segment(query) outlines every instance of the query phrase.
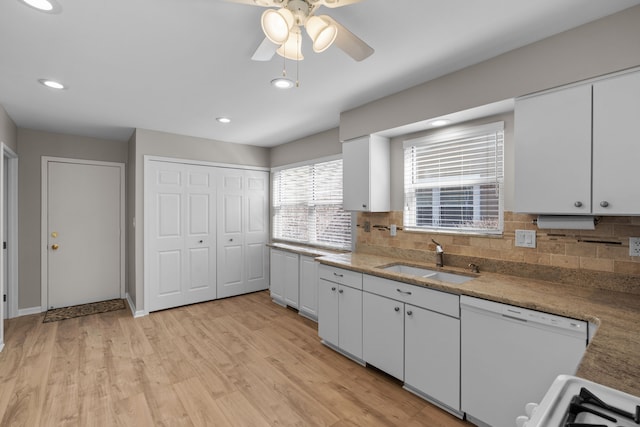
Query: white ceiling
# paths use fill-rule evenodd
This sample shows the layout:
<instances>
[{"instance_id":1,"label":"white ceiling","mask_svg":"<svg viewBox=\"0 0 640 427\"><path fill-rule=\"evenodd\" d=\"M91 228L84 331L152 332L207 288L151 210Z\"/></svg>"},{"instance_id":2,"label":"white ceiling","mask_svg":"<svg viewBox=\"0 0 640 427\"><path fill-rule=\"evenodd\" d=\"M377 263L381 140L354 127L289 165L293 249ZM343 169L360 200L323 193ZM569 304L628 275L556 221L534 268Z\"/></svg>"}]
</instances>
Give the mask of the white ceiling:
<instances>
[{"instance_id":1,"label":"white ceiling","mask_svg":"<svg viewBox=\"0 0 640 427\"><path fill-rule=\"evenodd\" d=\"M313 53L306 37L303 43L304 60L299 63L300 87L282 92L270 86L270 80L280 75L284 61L277 55L271 62L254 62L249 59L263 37L260 25L261 7L210 0L57 0L62 10L57 14L43 13L23 4L20 0L1 0L0 5L0 103L19 127L126 141L136 127L244 144L273 146L336 127L342 112L565 30L636 5L640 0L370 0L337 9L321 8L318 13L330 15L372 46L376 52L363 62L356 62L334 46L320 55ZM68 89L56 92L37 83L40 78L56 79L68 85ZM214 119L219 116L230 116L234 122L225 126ZM295 76L297 63L287 60L288 75Z\"/></svg>"}]
</instances>

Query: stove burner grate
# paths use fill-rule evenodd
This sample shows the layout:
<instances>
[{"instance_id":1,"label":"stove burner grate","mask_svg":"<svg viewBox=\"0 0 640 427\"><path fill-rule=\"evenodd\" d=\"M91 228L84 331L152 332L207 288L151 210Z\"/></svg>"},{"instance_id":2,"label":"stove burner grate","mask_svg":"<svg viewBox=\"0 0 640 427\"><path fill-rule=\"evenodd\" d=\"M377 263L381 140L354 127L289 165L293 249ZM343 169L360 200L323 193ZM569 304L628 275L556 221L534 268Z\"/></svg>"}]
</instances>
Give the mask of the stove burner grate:
<instances>
[{"instance_id":1,"label":"stove burner grate","mask_svg":"<svg viewBox=\"0 0 640 427\"><path fill-rule=\"evenodd\" d=\"M579 395L573 397L570 404L561 426L568 427L607 427L607 424L597 424L576 422L578 415L582 413L587 413L595 415L603 419L615 423L619 422L611 415L617 415L632 421L636 424L640 424L640 405L636 405L634 414L607 404L591 392L586 387L581 387ZM610 415L602 411L607 411Z\"/></svg>"}]
</instances>

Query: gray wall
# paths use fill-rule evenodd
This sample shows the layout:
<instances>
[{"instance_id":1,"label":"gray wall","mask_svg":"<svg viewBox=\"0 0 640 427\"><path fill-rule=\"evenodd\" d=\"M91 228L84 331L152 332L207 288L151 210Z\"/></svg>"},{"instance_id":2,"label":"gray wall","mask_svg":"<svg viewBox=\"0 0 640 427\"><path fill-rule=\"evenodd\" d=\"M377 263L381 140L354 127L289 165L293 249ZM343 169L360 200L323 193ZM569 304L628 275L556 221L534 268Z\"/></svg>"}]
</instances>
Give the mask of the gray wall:
<instances>
[{"instance_id":1,"label":"gray wall","mask_svg":"<svg viewBox=\"0 0 640 427\"><path fill-rule=\"evenodd\" d=\"M2 105L0 105L0 142L4 142L13 152L17 152L17 128L14 122L8 115Z\"/></svg>"},{"instance_id":2,"label":"gray wall","mask_svg":"<svg viewBox=\"0 0 640 427\"><path fill-rule=\"evenodd\" d=\"M311 159L315 159L343 153L339 137L338 127L305 138L277 146L272 148L270 154L270 166L275 167L292 164Z\"/></svg>"},{"instance_id":3,"label":"gray wall","mask_svg":"<svg viewBox=\"0 0 640 427\"><path fill-rule=\"evenodd\" d=\"M144 309L144 156L148 155L240 165L260 167L269 167L269 149L261 147L250 146L154 131L141 129L137 129L134 136L135 170L135 183L129 183L129 191L134 191L135 197L135 208L130 223L135 219L135 239L130 269L135 270L129 273L135 278L135 282L129 283L130 293L137 312Z\"/></svg>"},{"instance_id":4,"label":"gray wall","mask_svg":"<svg viewBox=\"0 0 640 427\"><path fill-rule=\"evenodd\" d=\"M471 108L578 81L640 65L640 5L507 53L478 64L343 113L340 119L340 140L345 140Z\"/></svg>"},{"instance_id":5,"label":"gray wall","mask_svg":"<svg viewBox=\"0 0 640 427\"><path fill-rule=\"evenodd\" d=\"M41 157L46 156L127 163L127 143L123 142L49 133L18 128L17 137L17 151L19 158L19 173L18 182L19 200L18 204L19 216L19 288L18 303L19 309L41 307L41 258Z\"/></svg>"}]
</instances>

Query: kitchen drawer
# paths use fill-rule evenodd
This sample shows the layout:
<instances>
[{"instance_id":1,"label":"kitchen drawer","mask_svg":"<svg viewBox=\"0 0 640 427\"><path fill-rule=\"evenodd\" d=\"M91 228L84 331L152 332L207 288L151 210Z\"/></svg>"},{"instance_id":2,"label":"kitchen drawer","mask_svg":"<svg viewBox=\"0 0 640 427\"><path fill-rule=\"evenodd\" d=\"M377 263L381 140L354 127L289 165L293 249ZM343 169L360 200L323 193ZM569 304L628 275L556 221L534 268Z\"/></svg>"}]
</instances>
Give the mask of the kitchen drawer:
<instances>
[{"instance_id":1,"label":"kitchen drawer","mask_svg":"<svg viewBox=\"0 0 640 427\"><path fill-rule=\"evenodd\" d=\"M319 278L358 289L362 289L362 273L322 264L319 267Z\"/></svg>"},{"instance_id":2,"label":"kitchen drawer","mask_svg":"<svg viewBox=\"0 0 640 427\"><path fill-rule=\"evenodd\" d=\"M372 293L410 304L447 315L452 317L459 318L459 296L452 294L432 289L365 274L363 277L363 290Z\"/></svg>"}]
</instances>

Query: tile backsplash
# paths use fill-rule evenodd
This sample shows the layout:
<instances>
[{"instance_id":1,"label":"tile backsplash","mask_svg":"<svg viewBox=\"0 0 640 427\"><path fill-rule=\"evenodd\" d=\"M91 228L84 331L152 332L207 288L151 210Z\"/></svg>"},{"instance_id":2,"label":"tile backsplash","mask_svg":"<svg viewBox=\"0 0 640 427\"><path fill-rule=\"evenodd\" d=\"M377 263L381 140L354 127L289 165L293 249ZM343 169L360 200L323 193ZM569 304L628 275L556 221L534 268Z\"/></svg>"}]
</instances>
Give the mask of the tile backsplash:
<instances>
[{"instance_id":1,"label":"tile backsplash","mask_svg":"<svg viewBox=\"0 0 640 427\"><path fill-rule=\"evenodd\" d=\"M477 236L407 231L403 230L403 211L395 211L386 213L358 213L356 251L395 257L422 262L432 262L435 258L435 245L431 242L432 238L441 243L445 251L445 265L465 267L471 262L480 265L481 270L550 280L568 284L626 291L640 294L640 257L629 257L629 237L640 237L640 217L600 217L595 230L538 230L534 220L538 216L504 212L504 233L500 236ZM515 247L515 233L517 229L536 230L536 248ZM397 235L393 238L388 227L393 224L397 224ZM365 225L368 221L370 230L365 232Z\"/></svg>"}]
</instances>

